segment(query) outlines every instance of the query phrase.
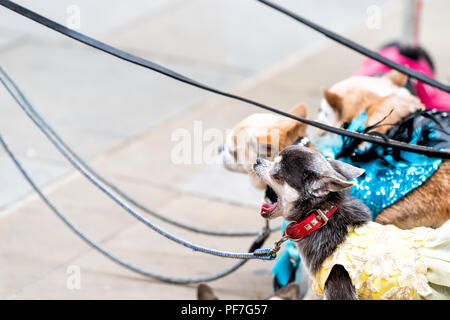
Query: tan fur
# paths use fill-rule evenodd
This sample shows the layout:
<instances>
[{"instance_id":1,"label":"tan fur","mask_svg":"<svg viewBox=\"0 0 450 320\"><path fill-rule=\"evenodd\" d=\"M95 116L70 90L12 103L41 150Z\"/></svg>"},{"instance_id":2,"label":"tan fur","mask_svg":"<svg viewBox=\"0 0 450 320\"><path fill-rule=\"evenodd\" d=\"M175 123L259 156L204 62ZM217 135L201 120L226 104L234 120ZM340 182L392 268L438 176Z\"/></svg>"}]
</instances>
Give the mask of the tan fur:
<instances>
[{"instance_id":1,"label":"tan fur","mask_svg":"<svg viewBox=\"0 0 450 320\"><path fill-rule=\"evenodd\" d=\"M422 108L422 105L420 101L417 97L411 95L401 96L392 94L382 98L380 98L368 107L366 111L368 119L367 120L366 127L372 126L376 124L382 125L373 130L374 131L385 134L390 129L400 120L410 114Z\"/></svg>"},{"instance_id":2,"label":"tan fur","mask_svg":"<svg viewBox=\"0 0 450 320\"><path fill-rule=\"evenodd\" d=\"M397 86L402 87L407 83L408 78L406 75L395 70L392 70L383 75L383 77L388 79L392 81L391 82Z\"/></svg>"},{"instance_id":3,"label":"tan fur","mask_svg":"<svg viewBox=\"0 0 450 320\"><path fill-rule=\"evenodd\" d=\"M286 117L268 113L257 113L249 116L238 123L233 129L232 141L236 150L233 155L235 161L243 161L245 164L245 170L250 176L252 182L255 187L263 190L266 186L254 173L252 169L252 165L258 156L273 160L279 151L290 145L300 136L305 136L306 125L298 121ZM306 105L300 104L290 110L291 114L301 117L306 117ZM267 154L264 155L258 154L258 146L264 148L265 145L269 146ZM278 141L273 141L275 132L277 132ZM245 138L243 143L239 143L239 139Z\"/></svg>"},{"instance_id":4,"label":"tan fur","mask_svg":"<svg viewBox=\"0 0 450 320\"><path fill-rule=\"evenodd\" d=\"M327 90L324 91L324 97L330 105L339 115L339 123L335 124L340 126L345 122L349 122L360 112L379 100L381 96L369 90L362 87L347 86L331 87L333 91Z\"/></svg>"},{"instance_id":5,"label":"tan fur","mask_svg":"<svg viewBox=\"0 0 450 320\"><path fill-rule=\"evenodd\" d=\"M280 150L291 144L305 129L305 125L298 121L285 117L272 114L266 114L256 113L244 119L235 126L233 130L234 132L234 142L237 143L237 137L241 132L250 128L255 135L256 141L259 143L267 143L269 146L272 142L271 130L278 130L280 138L279 140L280 146ZM291 114L301 117L306 117L306 107L304 104L300 104L290 110Z\"/></svg>"},{"instance_id":6,"label":"tan fur","mask_svg":"<svg viewBox=\"0 0 450 320\"><path fill-rule=\"evenodd\" d=\"M353 77L342 81L334 85L328 90L324 90L324 97L333 110L335 110L338 116L337 122L331 125L339 127L345 122L349 123L361 110L366 110L368 117L367 126L375 124L387 116L389 117L383 122L384 124L395 123L405 116L424 107L418 98L408 92L402 86L407 82L407 77L402 73L392 70L379 78L369 77ZM383 126L374 130L381 133L386 133L390 126ZM326 133L321 130L316 130L313 134L322 135Z\"/></svg>"},{"instance_id":7,"label":"tan fur","mask_svg":"<svg viewBox=\"0 0 450 320\"><path fill-rule=\"evenodd\" d=\"M197 299L200 300L218 300L218 298L210 286L204 283L200 283L197 287Z\"/></svg>"},{"instance_id":8,"label":"tan fur","mask_svg":"<svg viewBox=\"0 0 450 320\"><path fill-rule=\"evenodd\" d=\"M439 227L450 218L450 160L445 160L436 172L425 182L419 187L415 189L399 200L381 212L374 221L383 224L393 224L402 229L410 229L416 227L423 226L435 228Z\"/></svg>"},{"instance_id":9,"label":"tan fur","mask_svg":"<svg viewBox=\"0 0 450 320\"><path fill-rule=\"evenodd\" d=\"M342 110L344 110L344 102L342 97L338 94L328 90L326 88L323 92L325 98L330 106L341 116L342 116Z\"/></svg>"}]
</instances>

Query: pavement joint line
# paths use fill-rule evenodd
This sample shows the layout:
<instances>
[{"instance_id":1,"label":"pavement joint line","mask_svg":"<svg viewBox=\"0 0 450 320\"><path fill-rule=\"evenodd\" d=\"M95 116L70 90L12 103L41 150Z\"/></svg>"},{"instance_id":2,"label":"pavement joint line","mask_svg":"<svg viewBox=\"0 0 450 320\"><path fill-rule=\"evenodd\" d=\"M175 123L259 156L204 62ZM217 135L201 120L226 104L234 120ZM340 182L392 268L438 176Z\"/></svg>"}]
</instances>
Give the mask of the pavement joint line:
<instances>
[{"instance_id":1,"label":"pavement joint line","mask_svg":"<svg viewBox=\"0 0 450 320\"><path fill-rule=\"evenodd\" d=\"M249 209L254 209L258 207L258 204L255 204L255 206L251 206L244 203L239 202L226 199L222 199L218 197L209 195L202 194L201 192L183 190L176 188L172 187L172 184L165 184L159 183L153 180L149 180L120 174L108 170L110 177L116 177L120 180L139 185L155 187L169 192L173 192L175 196L179 197L184 196L192 197L210 201L215 202L219 204L223 204L228 205ZM117 186L120 182L116 184Z\"/></svg>"},{"instance_id":2,"label":"pavement joint line","mask_svg":"<svg viewBox=\"0 0 450 320\"><path fill-rule=\"evenodd\" d=\"M7 217L22 208L26 206L31 202L36 201L40 202L39 199L40 199L38 195L30 190L30 191L25 194L19 199L11 203L0 209L0 220ZM49 194L58 189L62 186L69 183L78 177L81 177L81 174L77 171L73 169L68 172L64 174L60 177L46 183L41 188L45 194ZM20 172L17 172L18 176L20 175Z\"/></svg>"},{"instance_id":3,"label":"pavement joint line","mask_svg":"<svg viewBox=\"0 0 450 320\"><path fill-rule=\"evenodd\" d=\"M44 163L48 165L57 167L71 169L70 165L66 162L50 158L43 157L39 155L34 156L30 157L26 153L22 152L15 152L15 153L19 158L20 159L24 159L27 161L35 161L40 163ZM0 156L8 156L4 153L0 153Z\"/></svg>"},{"instance_id":4,"label":"pavement joint line","mask_svg":"<svg viewBox=\"0 0 450 320\"><path fill-rule=\"evenodd\" d=\"M195 191L190 191L182 190L183 194L190 196L207 200L216 202L218 203L230 205L243 208L251 209L255 209L255 212L260 212L256 210L260 204L256 203L254 204L256 205L251 205L228 199L223 199L216 196L202 194L201 192Z\"/></svg>"},{"instance_id":5,"label":"pavement joint line","mask_svg":"<svg viewBox=\"0 0 450 320\"><path fill-rule=\"evenodd\" d=\"M151 55L153 60L162 59L166 59L175 63L180 64L200 66L202 68L214 68L218 70L218 71L227 72L227 75L233 75L250 76L257 71L255 69L232 64L222 63L218 61L208 60L204 58L194 58L189 56L185 56L179 55L175 53L161 53L155 50L143 49L133 47L125 46L119 46L123 50L129 52L142 56L147 55Z\"/></svg>"},{"instance_id":6,"label":"pavement joint line","mask_svg":"<svg viewBox=\"0 0 450 320\"><path fill-rule=\"evenodd\" d=\"M174 196L179 197L184 196L188 196L197 198L216 202L219 204L223 204L230 205L243 208L254 209L258 207L258 203L253 206L241 202L225 199L205 194L195 191L183 190L175 187L171 184L158 183L157 181L153 180L144 179L125 175L108 170L108 174L110 178L115 177L120 180L137 185L158 188L165 191L174 193ZM113 182L120 187L120 182ZM125 188L121 188L122 190ZM207 170L207 168L204 169ZM147 205L150 206L150 204Z\"/></svg>"},{"instance_id":7,"label":"pavement joint line","mask_svg":"<svg viewBox=\"0 0 450 320\"><path fill-rule=\"evenodd\" d=\"M25 35L20 35L6 44L2 46L0 46L0 55L9 51L16 49L16 48L21 46L28 41L29 41L29 37Z\"/></svg>"},{"instance_id":8,"label":"pavement joint line","mask_svg":"<svg viewBox=\"0 0 450 320\"><path fill-rule=\"evenodd\" d=\"M119 180L121 180L130 183L137 185L144 186L149 186L161 189L166 191L178 193L176 194L182 194L183 192L182 191L178 189L173 187L173 184L168 184L160 183L154 180L152 180L130 176L124 174L118 173L112 170L107 170L107 173L110 178L115 177ZM116 184L120 184L120 181L117 183L113 183Z\"/></svg>"}]
</instances>

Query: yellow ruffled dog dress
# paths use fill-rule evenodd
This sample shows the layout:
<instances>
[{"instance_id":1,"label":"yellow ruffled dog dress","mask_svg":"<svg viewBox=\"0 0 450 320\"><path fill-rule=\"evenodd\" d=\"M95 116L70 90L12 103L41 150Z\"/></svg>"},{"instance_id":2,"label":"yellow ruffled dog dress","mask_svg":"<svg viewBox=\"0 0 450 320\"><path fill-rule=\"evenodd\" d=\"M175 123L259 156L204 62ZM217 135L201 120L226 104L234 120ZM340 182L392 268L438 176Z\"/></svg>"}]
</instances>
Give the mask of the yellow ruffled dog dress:
<instances>
[{"instance_id":1,"label":"yellow ruffled dog dress","mask_svg":"<svg viewBox=\"0 0 450 320\"><path fill-rule=\"evenodd\" d=\"M325 283L334 265L342 265L348 273L360 299L450 299L450 219L442 227L435 229L421 227L409 230L403 230L391 225L381 225L374 222L369 222L356 228L350 227L347 237L324 262L314 278L313 289L323 296Z\"/></svg>"}]
</instances>

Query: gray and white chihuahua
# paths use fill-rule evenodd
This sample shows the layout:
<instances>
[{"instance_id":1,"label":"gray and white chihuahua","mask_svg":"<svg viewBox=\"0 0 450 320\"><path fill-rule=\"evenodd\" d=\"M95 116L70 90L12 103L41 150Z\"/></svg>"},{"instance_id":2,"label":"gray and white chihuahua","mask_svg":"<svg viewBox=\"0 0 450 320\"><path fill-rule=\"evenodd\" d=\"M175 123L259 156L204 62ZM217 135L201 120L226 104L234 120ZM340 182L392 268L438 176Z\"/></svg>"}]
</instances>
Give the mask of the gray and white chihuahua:
<instances>
[{"instance_id":1,"label":"gray and white chihuahua","mask_svg":"<svg viewBox=\"0 0 450 320\"><path fill-rule=\"evenodd\" d=\"M336 160L326 159L318 152L301 145L296 145L285 148L273 162L258 158L253 166L255 173L274 190L277 196L277 202L264 204L261 215L267 219L283 216L286 221L299 221L305 218L313 210L322 210L337 206L336 210L325 225L306 236L296 241L301 259L311 275L315 274L320 268L325 259L331 254L347 235L347 226L356 226L361 225L371 220L370 211L361 201L348 195L349 188L354 185L348 181L364 173L364 170ZM342 266L336 265L332 270L325 284L325 299L339 299L346 300L357 299L355 289L347 272Z\"/></svg>"}]
</instances>

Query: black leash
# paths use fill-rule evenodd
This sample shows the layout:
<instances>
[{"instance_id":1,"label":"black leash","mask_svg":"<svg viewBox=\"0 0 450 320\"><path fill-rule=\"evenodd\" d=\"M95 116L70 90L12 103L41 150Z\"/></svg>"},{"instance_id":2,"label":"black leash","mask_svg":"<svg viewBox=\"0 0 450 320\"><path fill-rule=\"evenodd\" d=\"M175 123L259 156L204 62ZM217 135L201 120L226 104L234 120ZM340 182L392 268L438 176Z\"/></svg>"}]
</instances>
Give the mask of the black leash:
<instances>
[{"instance_id":1,"label":"black leash","mask_svg":"<svg viewBox=\"0 0 450 320\"><path fill-rule=\"evenodd\" d=\"M288 16L293 19L307 26L329 38L345 46L387 66L411 77L448 93L450 93L450 86L444 84L423 74L388 59L378 53L364 47L350 40L304 18L295 13L272 2L267 0L255 0Z\"/></svg>"},{"instance_id":2,"label":"black leash","mask_svg":"<svg viewBox=\"0 0 450 320\"><path fill-rule=\"evenodd\" d=\"M152 70L174 79L201 89L250 104L258 107L290 118L323 130L352 138L403 150L435 157L450 159L450 152L437 150L432 148L417 145L413 145L393 140L385 140L381 138L365 134L358 133L320 123L315 121L299 117L244 97L242 97L205 85L153 62L123 51L66 27L17 4L7 0L0 0L0 5L68 37L126 61Z\"/></svg>"}]
</instances>

